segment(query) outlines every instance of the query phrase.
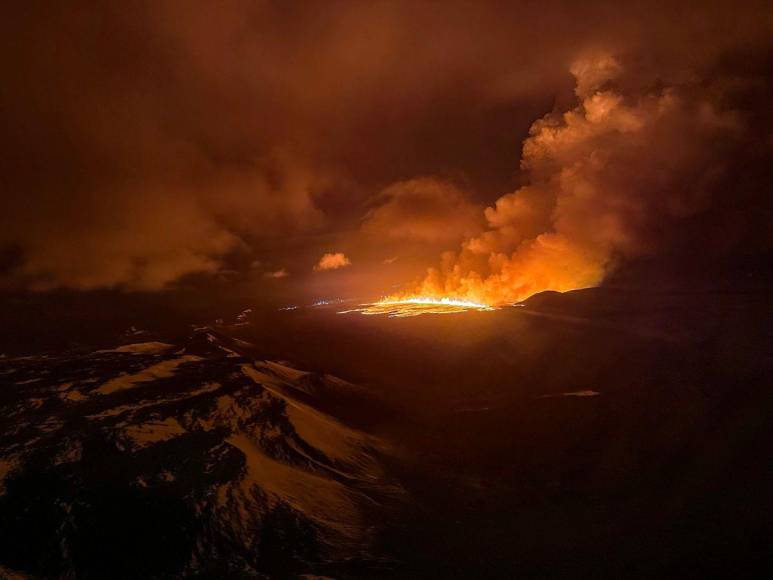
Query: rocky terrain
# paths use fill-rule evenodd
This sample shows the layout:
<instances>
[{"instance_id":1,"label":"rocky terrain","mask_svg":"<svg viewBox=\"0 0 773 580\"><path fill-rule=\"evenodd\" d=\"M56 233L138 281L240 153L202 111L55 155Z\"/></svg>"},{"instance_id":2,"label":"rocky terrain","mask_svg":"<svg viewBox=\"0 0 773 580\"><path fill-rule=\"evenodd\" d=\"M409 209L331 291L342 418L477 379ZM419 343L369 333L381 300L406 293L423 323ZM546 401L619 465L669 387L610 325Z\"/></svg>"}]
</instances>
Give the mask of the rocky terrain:
<instances>
[{"instance_id":1,"label":"rocky terrain","mask_svg":"<svg viewBox=\"0 0 773 580\"><path fill-rule=\"evenodd\" d=\"M106 332L98 341L73 326L46 324L59 346L20 356L7 332L0 372L0 577L28 579L181 578L585 578L768 577L773 565L773 466L772 315L770 291L678 292L599 288L565 294L543 293L517 307L449 315L400 318L339 314L340 304L222 314L198 330ZM136 327L159 325L159 317L137 316Z\"/></svg>"},{"instance_id":2,"label":"rocky terrain","mask_svg":"<svg viewBox=\"0 0 773 580\"><path fill-rule=\"evenodd\" d=\"M347 426L314 406L322 393L354 391L358 388L334 377L303 372L277 362L257 360L248 354L250 346L203 328L175 343L147 340L95 351L0 359L0 471L2 486L0 506L0 576L84 578L261 577L293 577L306 573L327 573L342 577L388 566L371 553L373 523L403 497L401 489L386 479L380 462L384 443Z\"/></svg>"}]
</instances>

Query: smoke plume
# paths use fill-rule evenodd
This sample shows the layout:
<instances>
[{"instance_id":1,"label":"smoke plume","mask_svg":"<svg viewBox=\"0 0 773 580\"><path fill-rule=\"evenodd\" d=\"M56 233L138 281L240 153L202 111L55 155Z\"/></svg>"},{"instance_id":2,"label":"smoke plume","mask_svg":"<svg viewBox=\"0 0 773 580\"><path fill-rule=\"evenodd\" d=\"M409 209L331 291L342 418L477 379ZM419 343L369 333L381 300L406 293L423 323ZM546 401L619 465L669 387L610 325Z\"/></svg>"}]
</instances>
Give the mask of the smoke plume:
<instances>
[{"instance_id":1,"label":"smoke plume","mask_svg":"<svg viewBox=\"0 0 773 580\"><path fill-rule=\"evenodd\" d=\"M451 297L490 304L513 303L545 290L565 291L598 285L623 260L656 252L679 222L709 206L712 189L723 175L726 152L743 133L742 123L732 110L724 110L714 92L685 84L642 90L626 76L623 64L608 54L596 54L577 60L570 69L576 80L576 106L562 113L554 112L534 122L523 145L521 167L528 179L524 186L499 198L485 213L488 227L484 234L464 240L460 251L444 253L440 267L430 269L425 279L408 293Z\"/></svg>"}]
</instances>

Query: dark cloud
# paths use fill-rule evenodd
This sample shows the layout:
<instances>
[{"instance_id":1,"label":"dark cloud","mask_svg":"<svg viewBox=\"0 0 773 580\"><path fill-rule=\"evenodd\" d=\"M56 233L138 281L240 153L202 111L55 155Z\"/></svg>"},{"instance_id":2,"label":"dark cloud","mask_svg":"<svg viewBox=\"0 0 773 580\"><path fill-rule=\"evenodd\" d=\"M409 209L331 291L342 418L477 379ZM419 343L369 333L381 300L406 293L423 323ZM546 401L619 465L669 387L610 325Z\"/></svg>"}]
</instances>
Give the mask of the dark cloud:
<instances>
[{"instance_id":1,"label":"dark cloud","mask_svg":"<svg viewBox=\"0 0 773 580\"><path fill-rule=\"evenodd\" d=\"M572 111L570 66L588 54L611 54L626 72L616 77L614 93L622 99L617 110L645 117L647 138L639 146L656 148L667 175L680 175L664 185L654 174L635 189L673 187L688 177L672 167L680 163L710 181L715 157L693 143L715 136L701 133L714 115L732 133L728 110L737 111L743 139L770 119L749 117L769 96L766 62L771 34L771 12L766 2L707 2L698 8L667 3L563 2L497 3L335 2L325 4L235 0L224 2L139 2L101 6L30 2L7 8L1 27L4 90L0 96L2 199L0 209L0 262L4 283L32 287L159 289L190 275L230 268L235 255L309 272L309 262L338 240L380 263L386 257L411 253L410 243L465 235L472 206L489 204L523 180L518 168L519 147L531 123L552 109ZM504 196L485 215L494 234L532 236L585 209L560 203L564 217L545 214L558 194L547 176L574 154L589 173L588 156L567 147L560 153L532 154L531 185L516 198ZM663 194L664 205L644 204L658 219L625 218L635 232L616 246L625 255L647 246L644 230L666 226L674 213L689 213L717 202ZM674 86L683 124L650 123L644 100L663 98L665 88ZM618 73L610 60L605 67L576 71L580 100L592 108L588 93ZM622 155L637 155L628 143L607 162L611 172L598 179L622 188ZM427 193L397 191L425 175L443 175L460 187L433 185ZM593 147L607 152L616 138L604 130ZM546 125L526 143L535 148L549 132ZM739 159L738 146L725 157L725 166ZM633 198L620 194L607 202L625 204ZM750 177L748 191L761 188L759 179ZM362 236L357 230L369 210Z\"/></svg>"}]
</instances>

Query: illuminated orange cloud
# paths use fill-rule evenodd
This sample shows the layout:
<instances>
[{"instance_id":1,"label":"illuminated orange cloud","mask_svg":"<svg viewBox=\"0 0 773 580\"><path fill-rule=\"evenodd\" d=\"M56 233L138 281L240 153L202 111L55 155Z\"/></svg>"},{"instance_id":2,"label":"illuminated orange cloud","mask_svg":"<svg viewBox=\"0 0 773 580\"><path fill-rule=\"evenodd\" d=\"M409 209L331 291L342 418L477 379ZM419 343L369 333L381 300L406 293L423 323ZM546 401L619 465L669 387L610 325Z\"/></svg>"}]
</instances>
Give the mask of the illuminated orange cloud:
<instances>
[{"instance_id":1,"label":"illuminated orange cloud","mask_svg":"<svg viewBox=\"0 0 773 580\"><path fill-rule=\"evenodd\" d=\"M467 193L451 182L433 177L420 177L392 184L380 193L375 200L376 207L369 212L363 221L362 230L375 236L424 242L453 242L478 233L483 225L480 207L471 202Z\"/></svg>"},{"instance_id":2,"label":"illuminated orange cloud","mask_svg":"<svg viewBox=\"0 0 773 580\"><path fill-rule=\"evenodd\" d=\"M275 271L265 272L263 277L267 279L278 279L287 277L289 274L286 269L283 268Z\"/></svg>"},{"instance_id":3,"label":"illuminated orange cloud","mask_svg":"<svg viewBox=\"0 0 773 580\"><path fill-rule=\"evenodd\" d=\"M315 271L333 270L345 267L350 266L351 262L347 256L344 253L339 252L335 253L325 253L314 267Z\"/></svg>"},{"instance_id":4,"label":"illuminated orange cloud","mask_svg":"<svg viewBox=\"0 0 773 580\"><path fill-rule=\"evenodd\" d=\"M641 90L626 86L623 66L611 56L602 54L579 59L572 67L579 103L568 111L551 113L534 123L523 146L522 167L529 179L525 186L498 199L485 213L489 230L464 242L460 251L444 253L440 267L430 269L425 278L408 291L389 298L395 300L416 296L449 298L493 305L514 303L546 290L565 291L598 285L621 261L655 252L675 226L707 206L712 180L721 174L727 152L744 132L734 112L725 110L715 95L703 95L684 85ZM712 172L696 179L707 166Z\"/></svg>"}]
</instances>

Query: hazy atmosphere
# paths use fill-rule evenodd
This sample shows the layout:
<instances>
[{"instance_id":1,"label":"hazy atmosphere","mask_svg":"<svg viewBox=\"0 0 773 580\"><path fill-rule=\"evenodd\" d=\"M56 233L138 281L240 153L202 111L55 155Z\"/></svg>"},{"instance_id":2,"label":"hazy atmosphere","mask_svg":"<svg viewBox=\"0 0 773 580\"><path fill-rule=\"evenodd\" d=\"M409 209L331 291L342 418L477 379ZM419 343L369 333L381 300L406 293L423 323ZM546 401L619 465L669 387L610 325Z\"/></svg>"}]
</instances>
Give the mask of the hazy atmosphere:
<instances>
[{"instance_id":1,"label":"hazy atmosphere","mask_svg":"<svg viewBox=\"0 0 773 580\"><path fill-rule=\"evenodd\" d=\"M375 1L178 1L107 3L13 2L2 10L0 118L0 576L12 578L516 578L734 576L771 564L773 554L764 540L772 530L770 394L773 231L773 10L768 2Z\"/></svg>"}]
</instances>

